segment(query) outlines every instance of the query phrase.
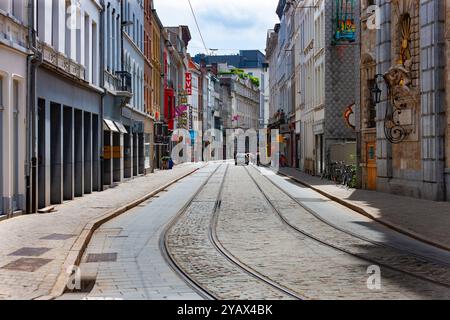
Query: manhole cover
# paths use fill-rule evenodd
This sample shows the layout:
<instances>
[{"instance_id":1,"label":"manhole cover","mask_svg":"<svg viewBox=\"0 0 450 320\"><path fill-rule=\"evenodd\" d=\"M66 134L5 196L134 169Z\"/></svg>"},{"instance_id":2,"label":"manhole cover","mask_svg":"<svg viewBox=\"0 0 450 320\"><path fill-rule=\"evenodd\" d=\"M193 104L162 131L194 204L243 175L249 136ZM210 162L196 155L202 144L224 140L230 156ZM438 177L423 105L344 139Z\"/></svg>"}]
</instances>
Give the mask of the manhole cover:
<instances>
[{"instance_id":1,"label":"manhole cover","mask_svg":"<svg viewBox=\"0 0 450 320\"><path fill-rule=\"evenodd\" d=\"M74 237L76 235L66 234L62 234L54 233L41 238L39 239L46 240L66 240Z\"/></svg>"},{"instance_id":2,"label":"manhole cover","mask_svg":"<svg viewBox=\"0 0 450 320\"><path fill-rule=\"evenodd\" d=\"M10 253L9 256L39 256L50 250L50 248L38 247L32 248L34 247L23 247L14 252Z\"/></svg>"},{"instance_id":3,"label":"manhole cover","mask_svg":"<svg viewBox=\"0 0 450 320\"><path fill-rule=\"evenodd\" d=\"M117 253L102 253L98 254L88 254L86 263L87 262L115 262L117 259Z\"/></svg>"},{"instance_id":4,"label":"manhole cover","mask_svg":"<svg viewBox=\"0 0 450 320\"><path fill-rule=\"evenodd\" d=\"M19 271L33 272L53 260L48 259L36 258L35 258L21 258L19 259L14 261L2 267L2 269L6 269L10 270Z\"/></svg>"}]
</instances>

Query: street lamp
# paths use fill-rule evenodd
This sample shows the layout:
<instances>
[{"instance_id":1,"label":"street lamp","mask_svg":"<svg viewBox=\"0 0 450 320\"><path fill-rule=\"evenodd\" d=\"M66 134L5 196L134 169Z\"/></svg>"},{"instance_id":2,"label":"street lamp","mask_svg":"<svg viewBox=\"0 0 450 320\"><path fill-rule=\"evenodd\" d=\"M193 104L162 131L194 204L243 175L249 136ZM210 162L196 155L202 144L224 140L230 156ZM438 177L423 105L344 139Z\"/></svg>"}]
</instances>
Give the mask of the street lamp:
<instances>
[{"instance_id":1,"label":"street lamp","mask_svg":"<svg viewBox=\"0 0 450 320\"><path fill-rule=\"evenodd\" d=\"M373 87L371 89L372 97L373 101L375 104L379 104L381 101L381 96L382 90L379 88L377 80L379 77L383 77L383 75L381 74L376 74L375 77L375 79Z\"/></svg>"}]
</instances>

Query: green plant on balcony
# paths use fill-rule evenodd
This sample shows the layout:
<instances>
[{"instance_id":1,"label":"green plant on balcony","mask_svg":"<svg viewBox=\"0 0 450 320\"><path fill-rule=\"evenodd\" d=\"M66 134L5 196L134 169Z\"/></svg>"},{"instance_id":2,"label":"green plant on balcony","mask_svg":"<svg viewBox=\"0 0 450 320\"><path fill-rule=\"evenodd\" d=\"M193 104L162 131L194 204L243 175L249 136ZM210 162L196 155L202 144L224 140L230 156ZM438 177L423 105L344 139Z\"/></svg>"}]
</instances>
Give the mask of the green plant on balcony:
<instances>
[{"instance_id":1,"label":"green plant on balcony","mask_svg":"<svg viewBox=\"0 0 450 320\"><path fill-rule=\"evenodd\" d=\"M240 79L244 80L249 79L253 85L259 87L260 83L260 82L259 78L252 76L247 73L242 69L234 68L229 71L223 71L218 74L221 75L235 75L239 77Z\"/></svg>"},{"instance_id":2,"label":"green plant on balcony","mask_svg":"<svg viewBox=\"0 0 450 320\"><path fill-rule=\"evenodd\" d=\"M260 85L260 81L259 78L252 76L248 76L250 77L250 81L253 82L251 83L257 87L261 86Z\"/></svg>"}]
</instances>

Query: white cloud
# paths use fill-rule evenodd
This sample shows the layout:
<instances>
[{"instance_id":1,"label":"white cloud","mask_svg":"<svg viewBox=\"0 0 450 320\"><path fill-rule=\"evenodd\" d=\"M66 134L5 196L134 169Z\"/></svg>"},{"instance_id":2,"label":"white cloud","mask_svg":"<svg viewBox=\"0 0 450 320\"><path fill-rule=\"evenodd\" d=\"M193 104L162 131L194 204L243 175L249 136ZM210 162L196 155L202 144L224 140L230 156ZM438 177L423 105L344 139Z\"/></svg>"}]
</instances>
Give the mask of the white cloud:
<instances>
[{"instance_id":1,"label":"white cloud","mask_svg":"<svg viewBox=\"0 0 450 320\"><path fill-rule=\"evenodd\" d=\"M206 43L207 48L228 49L219 52L219 54L228 54L236 51L240 49L261 49L264 53L267 29L271 29L278 20L275 12L278 0L190 0L195 11L201 31ZM154 0L155 4L155 8L164 26L183 25L188 25L193 38L189 45L189 51L193 54L204 52L203 46L192 15L189 5L188 0Z\"/></svg>"}]
</instances>

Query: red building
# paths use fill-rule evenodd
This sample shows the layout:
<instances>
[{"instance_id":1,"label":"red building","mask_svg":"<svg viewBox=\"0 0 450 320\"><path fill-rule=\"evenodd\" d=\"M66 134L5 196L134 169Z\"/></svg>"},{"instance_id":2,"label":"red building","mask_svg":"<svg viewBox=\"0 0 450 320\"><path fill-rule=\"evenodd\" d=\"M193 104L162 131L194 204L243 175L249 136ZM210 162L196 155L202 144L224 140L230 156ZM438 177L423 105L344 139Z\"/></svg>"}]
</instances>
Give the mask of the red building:
<instances>
[{"instance_id":1,"label":"red building","mask_svg":"<svg viewBox=\"0 0 450 320\"><path fill-rule=\"evenodd\" d=\"M175 103L175 91L171 82L170 83L168 78L169 72L169 53L167 48L165 48L163 57L164 63L164 118L168 126L168 129L172 131L174 130L174 125Z\"/></svg>"}]
</instances>

